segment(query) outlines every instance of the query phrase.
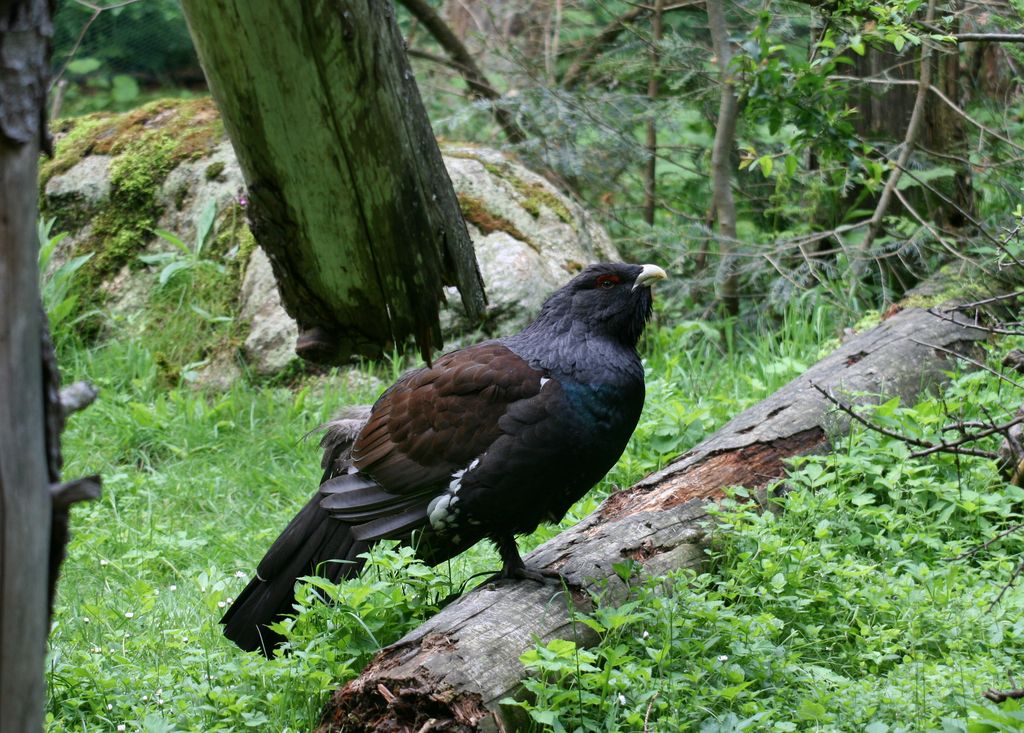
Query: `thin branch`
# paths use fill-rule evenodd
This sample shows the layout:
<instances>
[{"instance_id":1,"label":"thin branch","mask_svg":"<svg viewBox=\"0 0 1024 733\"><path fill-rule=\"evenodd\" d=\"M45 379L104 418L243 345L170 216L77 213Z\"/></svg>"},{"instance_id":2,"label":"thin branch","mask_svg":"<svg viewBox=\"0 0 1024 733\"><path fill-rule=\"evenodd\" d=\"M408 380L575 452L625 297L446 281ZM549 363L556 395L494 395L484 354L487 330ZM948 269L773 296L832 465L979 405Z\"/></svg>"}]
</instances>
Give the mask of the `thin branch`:
<instances>
[{"instance_id":1,"label":"thin branch","mask_svg":"<svg viewBox=\"0 0 1024 733\"><path fill-rule=\"evenodd\" d=\"M973 117L958 105L936 86L928 85L928 91L934 94L953 111L976 128L1010 146L1020 152L1024 152L1024 147L996 131L988 127ZM919 80L883 78L879 79L838 74L827 77L832 80L887 86L899 86L920 85Z\"/></svg>"},{"instance_id":2,"label":"thin branch","mask_svg":"<svg viewBox=\"0 0 1024 733\"><path fill-rule=\"evenodd\" d=\"M655 0L656 5L652 16L651 25L652 42L650 50L650 59L651 67L647 94L650 103L649 114L646 124L646 145L648 156L645 167L644 192L644 219L649 226L653 226L656 212L656 166L658 149L657 142L657 129L654 117L654 111L659 92L660 59L659 44L662 38L663 0Z\"/></svg>"},{"instance_id":3,"label":"thin branch","mask_svg":"<svg viewBox=\"0 0 1024 733\"><path fill-rule=\"evenodd\" d=\"M48 93L61 80L68 67L81 45L88 30L95 21L104 11L132 4L141 0L125 0L105 6L98 5L87 0L74 0L77 4L92 11L92 15L84 24L75 42L66 55L59 71L53 76L48 87Z\"/></svg>"},{"instance_id":4,"label":"thin branch","mask_svg":"<svg viewBox=\"0 0 1024 733\"><path fill-rule=\"evenodd\" d=\"M1024 698L1024 689L1003 690L989 689L982 693L983 697L993 702L998 703L1004 702L1008 699L1020 699ZM1017 569L1014 579L1024 570L1024 562Z\"/></svg>"},{"instance_id":5,"label":"thin branch","mask_svg":"<svg viewBox=\"0 0 1024 733\"><path fill-rule=\"evenodd\" d=\"M935 349L959 359L966 361L976 367L993 375L999 379L1005 381L1018 389L1024 390L1024 386L988 366L981 362L966 355L958 353L942 346L920 341L910 338L912 342L925 347ZM934 313L934 309L930 309L928 313Z\"/></svg>"},{"instance_id":6,"label":"thin branch","mask_svg":"<svg viewBox=\"0 0 1024 733\"><path fill-rule=\"evenodd\" d=\"M1024 415L1019 416L1013 420L994 429L949 442L934 443L885 428L870 421L862 416L851 406L845 403L812 381L811 386L842 411L869 430L917 447L923 450L912 453L910 457L921 457L936 452L944 452L986 458L992 460L997 459L997 454L993 452L963 447L965 443L990 435L1000 430L1004 430L1024 421Z\"/></svg>"},{"instance_id":7,"label":"thin branch","mask_svg":"<svg viewBox=\"0 0 1024 733\"><path fill-rule=\"evenodd\" d=\"M966 33L959 33L949 36L948 39L955 43L982 41L985 42L1010 43L1024 43L1024 34L1018 33L985 33L970 32Z\"/></svg>"},{"instance_id":8,"label":"thin branch","mask_svg":"<svg viewBox=\"0 0 1024 733\"><path fill-rule=\"evenodd\" d=\"M932 47L927 43L923 43L920 56L920 67L917 93L900 154L895 167L890 173L870 221L867 234L861 246L862 251L869 254L873 244L881 229L883 220L888 210L892 196L914 149L924 115L925 102L931 82L931 59ZM934 18L935 0L929 0L926 15L926 22L931 22Z\"/></svg>"},{"instance_id":9,"label":"thin branch","mask_svg":"<svg viewBox=\"0 0 1024 733\"><path fill-rule=\"evenodd\" d=\"M404 7L426 27L436 41L452 59L457 66L469 90L470 96L497 102L502 96L489 82L466 47L434 10L423 0L398 0ZM511 112L496 104L492 108L495 119L504 132L507 139L513 144L525 141L527 137Z\"/></svg>"},{"instance_id":10,"label":"thin branch","mask_svg":"<svg viewBox=\"0 0 1024 733\"><path fill-rule=\"evenodd\" d=\"M1017 567L1008 582L1004 585L999 594L991 603L988 610L991 611L995 606L999 604L1006 593L1013 585L1018 577L1024 572L1024 560ZM1014 691L1008 694L1018 698L1017 692L1021 692L1020 697L1024 697L1024 691Z\"/></svg>"},{"instance_id":11,"label":"thin branch","mask_svg":"<svg viewBox=\"0 0 1024 733\"><path fill-rule=\"evenodd\" d=\"M995 278L996 274L988 270L986 266L978 264L946 240L940 232L936 230L934 226L922 217L922 216L897 187L893 192L904 208L919 224L923 228L928 231L935 240L954 258L976 266L987 275Z\"/></svg>"},{"instance_id":12,"label":"thin branch","mask_svg":"<svg viewBox=\"0 0 1024 733\"><path fill-rule=\"evenodd\" d=\"M580 83L599 56L615 42L622 33L628 29L628 25L654 10L654 6L639 4L633 4L632 8L611 21L581 49L560 80L561 87L566 90L571 90ZM661 9L662 14L681 9L695 9L703 5L703 0L686 0L678 3L666 5Z\"/></svg>"},{"instance_id":13,"label":"thin branch","mask_svg":"<svg viewBox=\"0 0 1024 733\"><path fill-rule=\"evenodd\" d=\"M639 6L630 9L609 23L585 46L562 76L561 85L565 90L571 90L582 78L585 73L593 64L597 57L603 53L605 49L612 45L623 31L626 25L636 20L641 16L649 12L645 7Z\"/></svg>"},{"instance_id":14,"label":"thin branch","mask_svg":"<svg viewBox=\"0 0 1024 733\"><path fill-rule=\"evenodd\" d=\"M1012 419L999 425L992 425L988 428L975 433L967 433L962 437L951 442L943 441L922 450L911 453L911 457L923 457L938 452L945 452L981 456L994 459L998 458L997 453L962 448L966 443L973 442L998 433L1003 433L1010 428L1024 421L1024 415L1019 415Z\"/></svg>"},{"instance_id":15,"label":"thin branch","mask_svg":"<svg viewBox=\"0 0 1024 733\"><path fill-rule=\"evenodd\" d=\"M961 305L959 308L964 309L969 309L978 308L983 306L1008 300L1016 299L1024 296L1024 290L1019 290L1012 293L1001 295L992 296L984 299Z\"/></svg>"},{"instance_id":16,"label":"thin branch","mask_svg":"<svg viewBox=\"0 0 1024 733\"><path fill-rule=\"evenodd\" d=\"M969 324L961 324L960 322L936 309L931 309L928 311L940 319L959 324L965 328L973 328L985 331L986 333L1002 335L1024 335L1024 331L1010 329L994 326L987 326L979 323Z\"/></svg>"},{"instance_id":17,"label":"thin branch","mask_svg":"<svg viewBox=\"0 0 1024 733\"><path fill-rule=\"evenodd\" d=\"M982 544L963 553L952 559L957 560L962 560L986 549L999 540L1024 528L1024 524L1019 524L1003 531L991 538Z\"/></svg>"}]
</instances>

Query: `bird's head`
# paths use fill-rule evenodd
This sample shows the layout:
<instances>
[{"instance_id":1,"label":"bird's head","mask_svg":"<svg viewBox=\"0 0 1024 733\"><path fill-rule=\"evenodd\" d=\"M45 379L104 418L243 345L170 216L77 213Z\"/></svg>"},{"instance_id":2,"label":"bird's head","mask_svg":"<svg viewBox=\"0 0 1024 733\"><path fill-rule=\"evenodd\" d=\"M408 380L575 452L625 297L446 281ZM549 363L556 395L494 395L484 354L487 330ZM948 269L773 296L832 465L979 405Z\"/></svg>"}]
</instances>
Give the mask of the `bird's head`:
<instances>
[{"instance_id":1,"label":"bird's head","mask_svg":"<svg viewBox=\"0 0 1024 733\"><path fill-rule=\"evenodd\" d=\"M668 278L663 268L651 264L639 265L620 263L598 263L587 267L571 281L553 294L545 302L537 322L572 324L584 327L590 334L600 334L634 348L652 312L652 300L651 286L655 281Z\"/></svg>"}]
</instances>

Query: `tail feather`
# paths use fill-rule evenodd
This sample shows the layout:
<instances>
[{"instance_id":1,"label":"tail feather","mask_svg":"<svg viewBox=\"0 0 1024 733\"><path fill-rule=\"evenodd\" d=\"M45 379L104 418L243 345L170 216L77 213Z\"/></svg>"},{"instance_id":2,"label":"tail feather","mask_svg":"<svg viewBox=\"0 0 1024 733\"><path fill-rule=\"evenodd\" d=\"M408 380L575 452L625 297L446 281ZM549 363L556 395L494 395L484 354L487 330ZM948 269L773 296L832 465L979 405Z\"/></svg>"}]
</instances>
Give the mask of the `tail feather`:
<instances>
[{"instance_id":1,"label":"tail feather","mask_svg":"<svg viewBox=\"0 0 1024 733\"><path fill-rule=\"evenodd\" d=\"M354 576L360 571L364 562L359 556L372 544L355 538L349 526L332 518L319 504L321 497L318 491L293 519L272 546L258 566L256 575L234 601L221 620L225 635L245 651L259 651L268 657L285 638L266 627L293 612L294 586L298 577L317 574L334 581Z\"/></svg>"}]
</instances>

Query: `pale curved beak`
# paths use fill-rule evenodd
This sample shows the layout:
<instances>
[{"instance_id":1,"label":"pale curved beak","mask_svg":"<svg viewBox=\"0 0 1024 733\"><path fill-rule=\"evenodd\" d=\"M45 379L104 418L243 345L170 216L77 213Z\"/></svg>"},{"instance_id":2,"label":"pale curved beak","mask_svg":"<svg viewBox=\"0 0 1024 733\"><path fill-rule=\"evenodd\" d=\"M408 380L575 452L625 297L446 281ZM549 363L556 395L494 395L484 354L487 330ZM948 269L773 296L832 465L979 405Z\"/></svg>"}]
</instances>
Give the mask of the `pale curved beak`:
<instances>
[{"instance_id":1,"label":"pale curved beak","mask_svg":"<svg viewBox=\"0 0 1024 733\"><path fill-rule=\"evenodd\" d=\"M650 287L655 281L667 279L668 275L661 267L651 264L644 264L641 271L637 277L631 290L635 290L641 286Z\"/></svg>"}]
</instances>

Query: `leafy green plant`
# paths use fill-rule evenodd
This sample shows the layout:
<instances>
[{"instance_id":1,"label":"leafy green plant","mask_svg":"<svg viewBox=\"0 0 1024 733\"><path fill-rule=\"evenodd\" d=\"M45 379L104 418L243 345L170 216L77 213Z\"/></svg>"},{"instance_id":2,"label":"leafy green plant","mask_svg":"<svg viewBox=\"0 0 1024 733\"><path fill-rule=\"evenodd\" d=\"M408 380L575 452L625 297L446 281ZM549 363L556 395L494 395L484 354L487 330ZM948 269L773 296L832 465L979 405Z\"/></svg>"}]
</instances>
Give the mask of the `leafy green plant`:
<instances>
[{"instance_id":1,"label":"leafy green plant","mask_svg":"<svg viewBox=\"0 0 1024 733\"><path fill-rule=\"evenodd\" d=\"M1024 706L1017 700L1010 700L1005 701L997 706L991 705L976 705L971 707L971 718L966 727L966 733L1018 733L1024 729Z\"/></svg>"},{"instance_id":2,"label":"leafy green plant","mask_svg":"<svg viewBox=\"0 0 1024 733\"><path fill-rule=\"evenodd\" d=\"M535 647L521 658L529 673L526 699L503 701L526 712L536 729L558 731L691 730L710 731L863 730L873 732L1020 730L1016 708L973 705L982 690L1005 678L1024 652L1024 590L1011 588L997 605L992 605L1024 554L1024 536L1000 533L1020 523L1024 490L1003 483L988 460L951 456L912 457L904 443L875 433L856 431L829 455L794 460L781 496L770 500L775 511L764 511L738 488L716 513L711 565L704 573L680 572L661 578L629 577L629 597L598 595L596 609L575 619L600 638L590 649L560 639ZM992 375L975 373L960 377L942 396L908 409L893 399L874 408L872 419L902 433L933 440L944 429L950 411L966 419L999 413L1007 398ZM989 541L984 556L964 553Z\"/></svg>"},{"instance_id":3,"label":"leafy green plant","mask_svg":"<svg viewBox=\"0 0 1024 733\"><path fill-rule=\"evenodd\" d=\"M191 248L182 239L172 232L155 228L154 233L174 246L175 250L138 256L140 260L149 265L160 266L158 280L159 286L166 286L175 276L200 268L210 268L222 273L226 270L223 265L211 259L204 257L204 250L213 234L217 211L216 202L212 200L203 208L196 226L195 240Z\"/></svg>"},{"instance_id":4,"label":"leafy green plant","mask_svg":"<svg viewBox=\"0 0 1024 733\"><path fill-rule=\"evenodd\" d=\"M79 295L74 290L77 272L92 258L93 253L72 257L56 267L50 267L53 256L58 246L67 236L66 232L50 235L56 218L40 219L37 226L39 244L38 263L41 295L52 333L62 332L81 320L95 314L95 309L75 316Z\"/></svg>"}]
</instances>

